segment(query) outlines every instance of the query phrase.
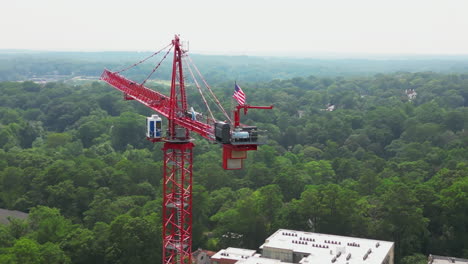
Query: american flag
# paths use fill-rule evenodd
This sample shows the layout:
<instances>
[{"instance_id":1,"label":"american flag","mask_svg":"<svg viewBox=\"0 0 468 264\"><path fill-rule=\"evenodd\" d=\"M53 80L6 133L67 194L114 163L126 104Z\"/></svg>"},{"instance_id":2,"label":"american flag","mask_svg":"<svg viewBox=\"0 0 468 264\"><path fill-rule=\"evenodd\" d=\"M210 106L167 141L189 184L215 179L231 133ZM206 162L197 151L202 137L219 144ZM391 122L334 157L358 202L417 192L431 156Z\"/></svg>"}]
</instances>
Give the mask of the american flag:
<instances>
[{"instance_id":1,"label":"american flag","mask_svg":"<svg viewBox=\"0 0 468 264\"><path fill-rule=\"evenodd\" d=\"M240 105L244 105L246 100L246 98L245 94L241 88L241 87L236 84L235 85L235 90L233 96L239 104Z\"/></svg>"}]
</instances>

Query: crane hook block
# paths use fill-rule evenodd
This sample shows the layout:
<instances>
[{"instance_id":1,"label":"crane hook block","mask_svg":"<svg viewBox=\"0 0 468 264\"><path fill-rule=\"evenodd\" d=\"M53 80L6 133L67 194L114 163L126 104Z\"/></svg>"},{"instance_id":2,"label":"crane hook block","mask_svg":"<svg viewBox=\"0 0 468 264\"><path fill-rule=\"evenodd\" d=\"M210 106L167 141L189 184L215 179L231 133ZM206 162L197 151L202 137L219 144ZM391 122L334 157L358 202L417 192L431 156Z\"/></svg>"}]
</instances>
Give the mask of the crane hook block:
<instances>
[{"instance_id":1,"label":"crane hook block","mask_svg":"<svg viewBox=\"0 0 468 264\"><path fill-rule=\"evenodd\" d=\"M147 117L147 133L146 135L148 139L160 139L162 136L162 118L155 114L150 117Z\"/></svg>"}]
</instances>

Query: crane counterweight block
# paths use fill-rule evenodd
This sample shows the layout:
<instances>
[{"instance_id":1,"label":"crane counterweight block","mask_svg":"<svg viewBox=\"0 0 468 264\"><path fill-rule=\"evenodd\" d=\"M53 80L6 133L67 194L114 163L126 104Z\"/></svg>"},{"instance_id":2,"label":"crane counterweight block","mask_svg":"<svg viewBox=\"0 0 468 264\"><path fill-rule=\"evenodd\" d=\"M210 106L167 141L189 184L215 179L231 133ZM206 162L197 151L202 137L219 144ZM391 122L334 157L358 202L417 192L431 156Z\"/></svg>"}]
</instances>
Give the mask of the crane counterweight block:
<instances>
[{"instance_id":1,"label":"crane counterweight block","mask_svg":"<svg viewBox=\"0 0 468 264\"><path fill-rule=\"evenodd\" d=\"M257 150L257 145L241 145L223 144L223 169L228 170L235 170L242 169L243 167L243 160L247 158L247 151L253 150Z\"/></svg>"}]
</instances>

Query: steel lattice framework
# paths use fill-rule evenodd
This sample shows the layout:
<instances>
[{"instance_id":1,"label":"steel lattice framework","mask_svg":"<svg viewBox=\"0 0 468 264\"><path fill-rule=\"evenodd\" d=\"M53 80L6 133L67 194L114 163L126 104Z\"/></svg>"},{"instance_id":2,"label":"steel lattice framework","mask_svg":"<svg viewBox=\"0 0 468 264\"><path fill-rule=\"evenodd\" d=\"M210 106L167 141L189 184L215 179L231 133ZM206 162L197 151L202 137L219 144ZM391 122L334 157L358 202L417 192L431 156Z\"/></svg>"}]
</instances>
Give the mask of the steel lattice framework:
<instances>
[{"instance_id":1,"label":"steel lattice framework","mask_svg":"<svg viewBox=\"0 0 468 264\"><path fill-rule=\"evenodd\" d=\"M178 35L167 47L171 47L145 80L141 83L134 82L120 75L121 72L136 66L159 53L163 49L140 61L120 71L112 72L106 69L101 75L101 79L123 93L126 100L136 100L157 112L168 119L167 136L158 139L148 138L152 142L164 142L163 150L164 154L163 183L163 264L191 264L192 236L192 177L193 149L194 145L190 136L190 132L194 132L211 141L215 141L214 117L206 122L202 122L187 116L187 102L182 62L186 52L182 48ZM174 52L172 68L171 88L169 97L144 86L146 82L166 58L172 48ZM241 168L228 168L230 163L235 161L242 166L242 160L246 158L246 151L257 149L258 142L229 143L223 142L223 168L228 169L237 169ZM245 115L249 109L271 109L272 106L267 107L244 105L235 107L233 124L237 127L241 127L240 120L240 110L244 110ZM230 119L216 97L213 98L229 121ZM209 91L214 95L204 79L203 82ZM195 72L202 76L195 65ZM193 78L194 72L188 68ZM199 82L195 81L197 87Z\"/></svg>"},{"instance_id":2,"label":"steel lattice framework","mask_svg":"<svg viewBox=\"0 0 468 264\"><path fill-rule=\"evenodd\" d=\"M178 36L171 42L174 53L172 72L171 91L170 97L149 89L143 85L149 77L141 84L129 80L115 72L105 70L101 76L102 80L124 93L124 98L128 100L136 100L154 110L168 119L168 134L164 139L163 198L163 264L180 264L191 263L192 227L192 180L193 144L188 132L193 131L208 139L213 139L213 131L212 126L186 117L187 104L182 64L183 51ZM156 143L161 140L151 140ZM133 65L133 67L147 59Z\"/></svg>"},{"instance_id":3,"label":"steel lattice framework","mask_svg":"<svg viewBox=\"0 0 468 264\"><path fill-rule=\"evenodd\" d=\"M166 142L163 147L164 155L163 216L163 263L190 263L192 238L192 166L193 156L192 152L193 142L179 143L174 143Z\"/></svg>"}]
</instances>

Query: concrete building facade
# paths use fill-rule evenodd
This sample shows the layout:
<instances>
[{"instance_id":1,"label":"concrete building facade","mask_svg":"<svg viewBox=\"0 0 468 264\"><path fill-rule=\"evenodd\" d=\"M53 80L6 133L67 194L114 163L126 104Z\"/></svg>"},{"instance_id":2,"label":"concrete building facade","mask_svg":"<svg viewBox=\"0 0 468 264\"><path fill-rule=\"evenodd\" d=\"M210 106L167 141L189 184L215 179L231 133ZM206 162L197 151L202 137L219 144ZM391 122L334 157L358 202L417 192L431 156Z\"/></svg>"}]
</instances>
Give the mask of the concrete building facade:
<instances>
[{"instance_id":1,"label":"concrete building facade","mask_svg":"<svg viewBox=\"0 0 468 264\"><path fill-rule=\"evenodd\" d=\"M238 262L238 261L247 259L254 256L259 256L256 252L256 250L253 250L237 248L229 247L230 248L220 250L216 254L211 257L211 263L214 264L232 264Z\"/></svg>"},{"instance_id":2,"label":"concrete building facade","mask_svg":"<svg viewBox=\"0 0 468 264\"><path fill-rule=\"evenodd\" d=\"M192 253L192 263L199 264L211 264L211 257L216 254L216 252L205 250L199 248L199 249L193 252Z\"/></svg>"},{"instance_id":3,"label":"concrete building facade","mask_svg":"<svg viewBox=\"0 0 468 264\"><path fill-rule=\"evenodd\" d=\"M235 264L293 264L291 263L283 262L277 259L273 259L265 258L257 256L254 256L247 259L241 260L240 260Z\"/></svg>"}]
</instances>

